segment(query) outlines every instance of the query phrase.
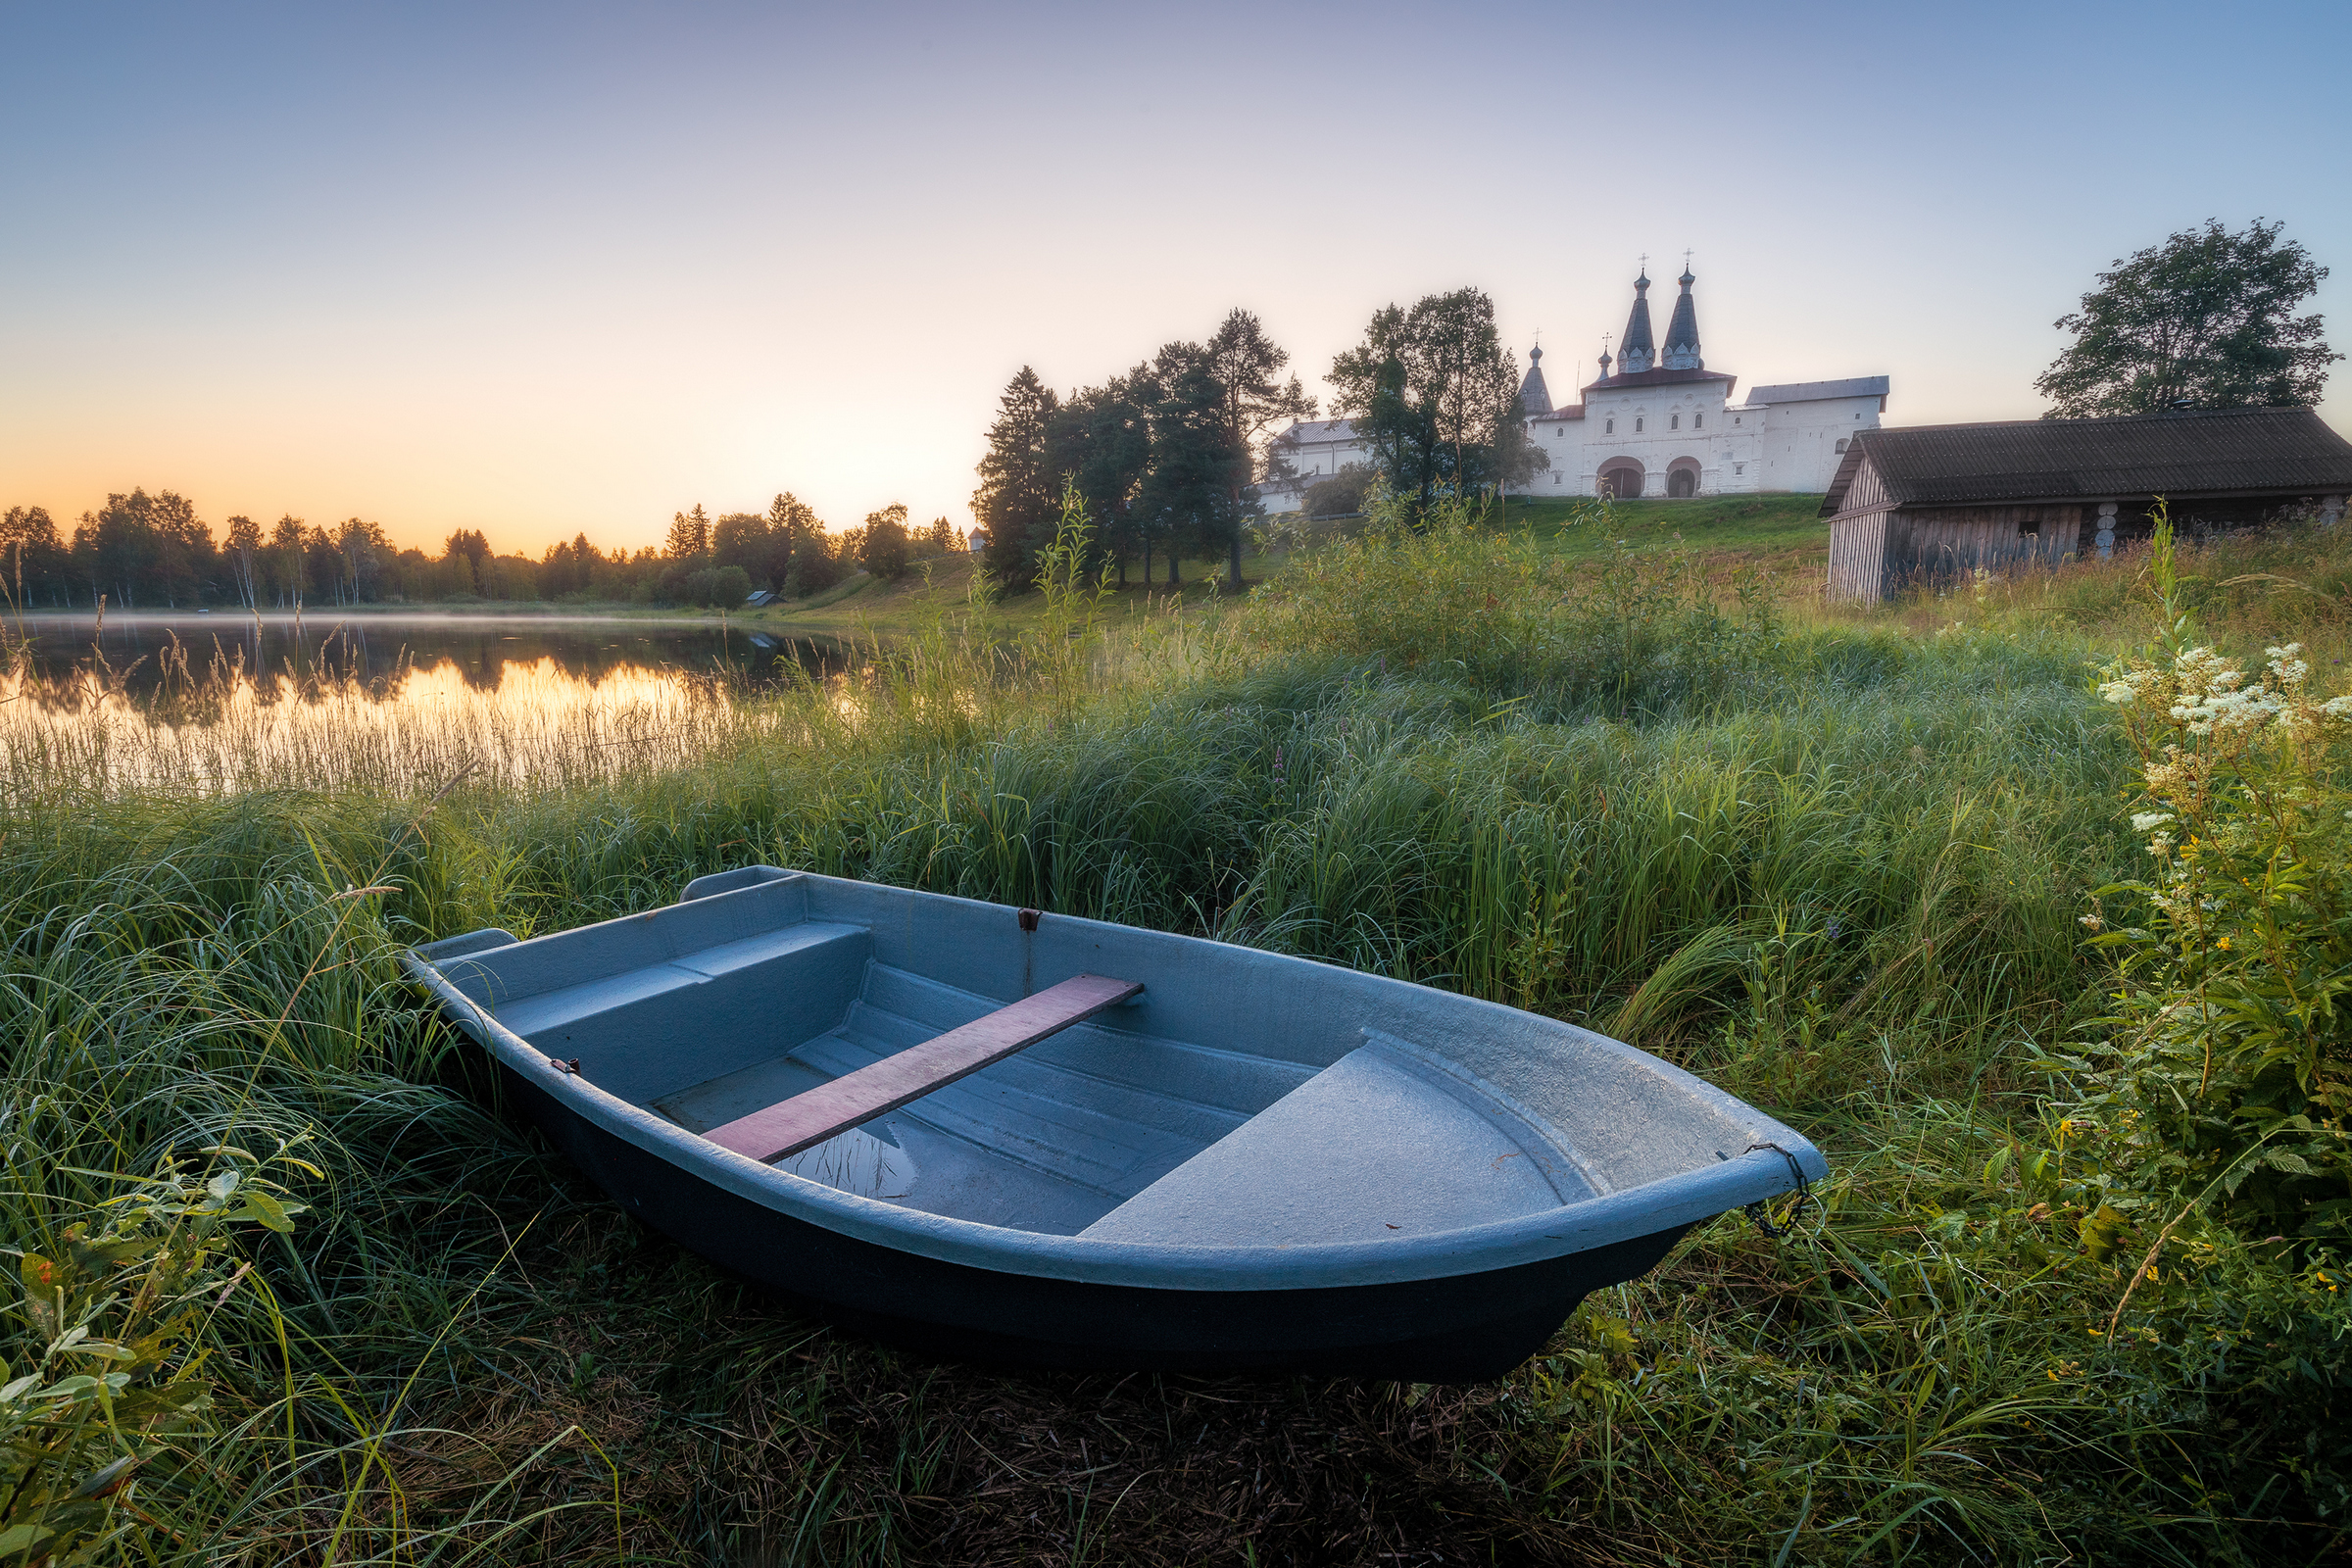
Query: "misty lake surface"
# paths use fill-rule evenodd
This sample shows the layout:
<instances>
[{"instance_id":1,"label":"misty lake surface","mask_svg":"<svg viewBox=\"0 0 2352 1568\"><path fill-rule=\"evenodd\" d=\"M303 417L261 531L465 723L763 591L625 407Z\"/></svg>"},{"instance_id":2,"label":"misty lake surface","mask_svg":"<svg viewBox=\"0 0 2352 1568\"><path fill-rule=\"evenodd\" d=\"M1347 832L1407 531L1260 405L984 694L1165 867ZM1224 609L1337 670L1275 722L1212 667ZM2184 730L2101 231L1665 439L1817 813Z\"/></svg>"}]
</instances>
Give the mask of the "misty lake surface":
<instances>
[{"instance_id":1,"label":"misty lake surface","mask_svg":"<svg viewBox=\"0 0 2352 1568\"><path fill-rule=\"evenodd\" d=\"M747 690L838 671L845 662L838 644L713 622L536 615L511 617L385 612L282 613L110 612L101 627L92 613L10 617L7 625L29 652L27 695L70 702L92 686L92 673L119 698L138 703L184 675L199 681L234 674L264 702L304 694L326 682L396 705L456 684L487 696L509 686L638 694L663 686Z\"/></svg>"}]
</instances>

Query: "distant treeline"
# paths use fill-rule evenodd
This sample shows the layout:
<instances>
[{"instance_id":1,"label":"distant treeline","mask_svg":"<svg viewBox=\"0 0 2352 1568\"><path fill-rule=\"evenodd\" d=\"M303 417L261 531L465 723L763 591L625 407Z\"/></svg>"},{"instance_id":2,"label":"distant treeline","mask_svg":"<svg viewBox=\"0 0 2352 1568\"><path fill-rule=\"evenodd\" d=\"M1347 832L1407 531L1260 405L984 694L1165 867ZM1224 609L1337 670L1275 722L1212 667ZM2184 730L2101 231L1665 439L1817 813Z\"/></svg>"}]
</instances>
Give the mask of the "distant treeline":
<instances>
[{"instance_id":1,"label":"distant treeline","mask_svg":"<svg viewBox=\"0 0 2352 1568\"><path fill-rule=\"evenodd\" d=\"M1242 527L1258 509L1248 497L1256 444L1270 431L1315 413L1298 378L1276 379L1290 356L1267 339L1255 316L1237 308L1206 342L1171 342L1125 373L1060 397L1025 366L1002 395L971 509L986 536L984 562L992 577L1021 587L1035 578L1039 551L1053 540L1065 483L1076 491L1093 521L1097 564L1114 566L1122 583L1132 561L1151 581L1154 555L1166 559L1169 582L1177 581L1177 560L1227 558L1233 578L1239 580Z\"/></svg>"},{"instance_id":2,"label":"distant treeline","mask_svg":"<svg viewBox=\"0 0 2352 1568\"><path fill-rule=\"evenodd\" d=\"M480 529L452 532L438 556L392 546L380 525L355 516L326 528L287 514L268 528L246 515L229 516L219 539L182 495L135 490L82 514L68 535L43 507L12 507L0 519L0 581L11 603L31 610L92 607L101 598L121 609L170 609L231 605L248 608L478 600L666 603L730 606L762 589L795 598L832 586L860 569L896 578L915 560L962 549L963 539L942 516L926 528L909 529L903 505L869 514L862 526L831 534L808 505L779 493L765 514L736 513L710 518L701 505L674 514L663 547L602 551L583 535L547 548L540 558L497 554Z\"/></svg>"}]
</instances>

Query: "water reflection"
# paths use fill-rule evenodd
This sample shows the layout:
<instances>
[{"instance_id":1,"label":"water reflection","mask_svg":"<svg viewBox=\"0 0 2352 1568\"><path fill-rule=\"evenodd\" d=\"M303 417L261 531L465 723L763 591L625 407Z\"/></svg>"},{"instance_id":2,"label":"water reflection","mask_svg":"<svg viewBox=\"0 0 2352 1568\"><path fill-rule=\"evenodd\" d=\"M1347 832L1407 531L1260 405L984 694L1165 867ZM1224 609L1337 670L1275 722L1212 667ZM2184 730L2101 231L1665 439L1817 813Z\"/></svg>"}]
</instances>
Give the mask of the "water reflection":
<instances>
[{"instance_id":1,"label":"water reflection","mask_svg":"<svg viewBox=\"0 0 2352 1568\"><path fill-rule=\"evenodd\" d=\"M372 614L348 616L139 613L106 618L27 615L8 622L26 654L19 696L48 708L77 708L99 699L145 707L190 685L242 688L247 700L271 703L295 696L314 698L327 689L395 704L428 701L457 689L487 695L517 681L526 687L612 688L607 699L640 695L651 687L716 684L730 690L757 689L804 676L831 676L845 663L839 645L740 627L583 618Z\"/></svg>"}]
</instances>

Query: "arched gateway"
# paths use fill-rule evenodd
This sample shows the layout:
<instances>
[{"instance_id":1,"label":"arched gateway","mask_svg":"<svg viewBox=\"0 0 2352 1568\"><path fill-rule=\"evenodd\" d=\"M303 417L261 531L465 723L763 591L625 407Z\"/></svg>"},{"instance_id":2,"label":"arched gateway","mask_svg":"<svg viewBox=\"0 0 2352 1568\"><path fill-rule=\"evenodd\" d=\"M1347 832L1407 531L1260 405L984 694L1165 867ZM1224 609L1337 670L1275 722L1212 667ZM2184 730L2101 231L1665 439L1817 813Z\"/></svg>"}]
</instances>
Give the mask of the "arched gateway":
<instances>
[{"instance_id":1,"label":"arched gateway","mask_svg":"<svg viewBox=\"0 0 2352 1568\"><path fill-rule=\"evenodd\" d=\"M1638 497L1644 492L1645 470L1640 461L1627 458L1617 458L1604 463L1598 473L1595 492L1599 496L1619 499Z\"/></svg>"}]
</instances>

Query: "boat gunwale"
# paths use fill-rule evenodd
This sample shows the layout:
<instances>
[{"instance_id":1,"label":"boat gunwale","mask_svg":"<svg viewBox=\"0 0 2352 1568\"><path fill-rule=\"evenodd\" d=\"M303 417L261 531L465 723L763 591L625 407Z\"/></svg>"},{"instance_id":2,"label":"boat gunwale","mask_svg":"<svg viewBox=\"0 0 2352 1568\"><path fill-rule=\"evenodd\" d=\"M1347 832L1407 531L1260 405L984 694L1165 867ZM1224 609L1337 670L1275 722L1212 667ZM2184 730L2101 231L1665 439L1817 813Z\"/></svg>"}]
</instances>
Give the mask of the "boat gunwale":
<instances>
[{"instance_id":1,"label":"boat gunwale","mask_svg":"<svg viewBox=\"0 0 2352 1568\"><path fill-rule=\"evenodd\" d=\"M1753 1121L1765 1147L1532 1215L1390 1239L1291 1245L1179 1245L1117 1241L1031 1231L936 1214L846 1193L724 1149L573 1073L508 1028L413 948L402 953L402 964L499 1059L570 1112L713 1185L786 1214L865 1242L966 1266L1082 1282L1193 1291L1249 1291L1328 1288L1436 1280L1548 1259L1694 1223L1792 1190L1791 1162L1811 1181L1827 1177L1827 1160L1810 1141L1728 1093L1640 1049L1558 1020L1545 1020L1639 1060L1643 1069ZM944 894L891 888L906 897L947 901L984 910L1003 906ZM1445 994L1465 1008L1518 1011L1481 999ZM1253 956L1310 964L1313 960L1243 948ZM1152 936L1223 948L1231 945L1152 931ZM1059 915L1120 933L1145 929ZM1367 981L1407 987L1410 983L1346 970ZM793 874L823 884L845 881L803 871ZM882 885L851 883L870 893Z\"/></svg>"}]
</instances>

